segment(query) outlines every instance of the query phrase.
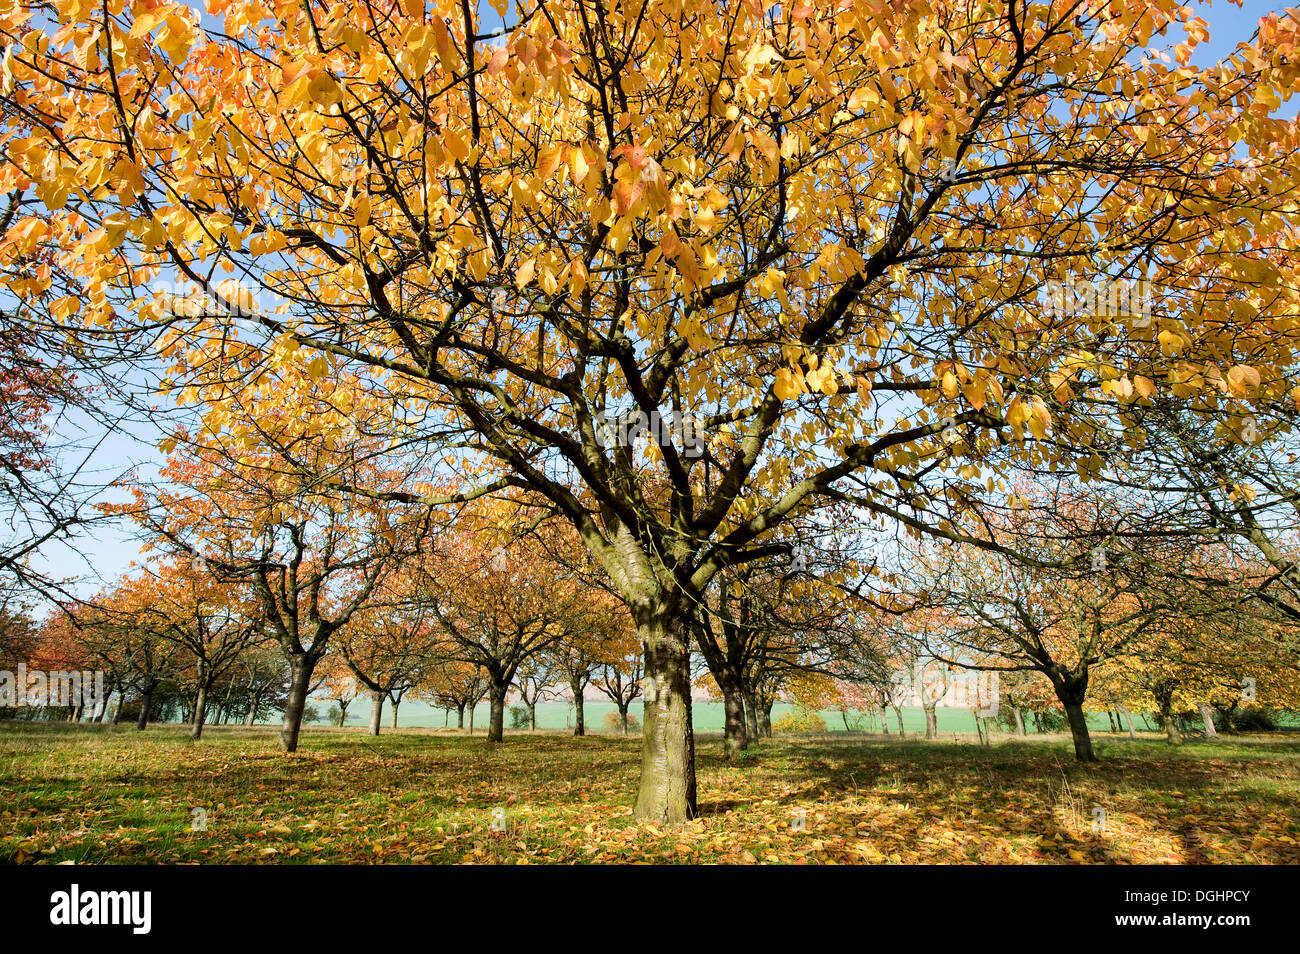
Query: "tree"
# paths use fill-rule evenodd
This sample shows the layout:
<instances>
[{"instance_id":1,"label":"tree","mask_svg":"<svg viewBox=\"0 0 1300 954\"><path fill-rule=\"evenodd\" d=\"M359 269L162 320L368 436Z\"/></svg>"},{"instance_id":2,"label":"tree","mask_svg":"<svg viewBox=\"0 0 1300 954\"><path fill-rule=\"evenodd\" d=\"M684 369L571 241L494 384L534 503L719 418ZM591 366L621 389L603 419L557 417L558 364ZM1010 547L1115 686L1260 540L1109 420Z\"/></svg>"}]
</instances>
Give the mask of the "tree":
<instances>
[{"instance_id":1,"label":"tree","mask_svg":"<svg viewBox=\"0 0 1300 954\"><path fill-rule=\"evenodd\" d=\"M156 489L135 486L135 504L117 508L132 515L148 533L148 547L185 555L224 582L241 582L250 587L262 618L290 663L290 685L279 742L286 752L296 751L301 718L317 664L324 656L333 638L369 600L384 574L417 548L428 525L405 504L373 500L364 505L331 485L301 479L298 469L285 460L284 450L303 418L302 410L277 405L247 415L248 427L239 437L213 436L203 443L182 431L166 443L171 455L161 474L166 484ZM369 466L350 453L319 444L305 449L315 460L313 467L342 479ZM286 374L286 393L301 397L293 386L308 387L305 375Z\"/></svg>"},{"instance_id":2,"label":"tree","mask_svg":"<svg viewBox=\"0 0 1300 954\"><path fill-rule=\"evenodd\" d=\"M438 548L421 563L423 603L449 638L459 660L481 667L488 681L490 712L487 742L503 741L505 700L521 665L564 642L564 654L552 657L553 664L570 666L569 648L581 655L578 648L597 623L601 594L588 587L570 567L573 561L559 562L550 555L558 548L573 549L577 543L554 524L540 526L513 539L494 528L489 514L475 515L463 514L457 532L441 539Z\"/></svg>"},{"instance_id":3,"label":"tree","mask_svg":"<svg viewBox=\"0 0 1300 954\"><path fill-rule=\"evenodd\" d=\"M191 738L201 739L213 687L249 648L267 638L258 606L247 584L223 584L213 577L201 561L174 558L159 565L155 571L142 573L133 584L132 603L136 619L153 628L161 637L176 644L185 662L192 665L194 697Z\"/></svg>"},{"instance_id":4,"label":"tree","mask_svg":"<svg viewBox=\"0 0 1300 954\"><path fill-rule=\"evenodd\" d=\"M1197 545L1163 533L1157 516L1125 510L1122 502L1109 496L1089 494L1059 483L1046 487L1018 489L1005 513L981 515L986 531L1006 552L955 546L919 549L914 567L915 586L943 619L926 630L926 652L947 664L999 673L1036 671L1047 679L1067 716L1078 761L1095 761L1084 708L1093 668L1119 654L1128 643L1180 616L1186 610L1170 596L1171 575L1163 568L1189 566Z\"/></svg>"},{"instance_id":5,"label":"tree","mask_svg":"<svg viewBox=\"0 0 1300 954\"><path fill-rule=\"evenodd\" d=\"M603 661L594 678L593 685L616 705L618 721L625 736L629 730L629 710L633 702L643 694L641 659L639 653L635 646L629 647L624 657Z\"/></svg>"},{"instance_id":6,"label":"tree","mask_svg":"<svg viewBox=\"0 0 1300 954\"><path fill-rule=\"evenodd\" d=\"M489 692L489 683L480 666L462 661L457 657L458 650L448 642L441 645L425 672L421 690L426 697L441 708L457 710L459 729L466 729L465 714L469 711L469 730L472 734L474 708Z\"/></svg>"},{"instance_id":7,"label":"tree","mask_svg":"<svg viewBox=\"0 0 1300 954\"><path fill-rule=\"evenodd\" d=\"M585 595L561 625L565 636L546 652L552 670L566 678L574 708L575 720L574 735L585 736L585 690L602 672L607 680L611 664L616 672L629 654L635 654L635 637L630 618L621 602L611 598L604 589L589 583L584 585ZM626 716L626 705L620 705L620 716ZM610 684L606 681L597 685L607 690ZM625 686L620 696L630 690L630 686ZM611 696L618 706L619 699Z\"/></svg>"},{"instance_id":8,"label":"tree","mask_svg":"<svg viewBox=\"0 0 1300 954\"><path fill-rule=\"evenodd\" d=\"M283 713L287 705L289 676L288 665L279 645L266 642L241 655L230 672L226 705L232 715L242 714L245 726L253 726L258 720L269 718L275 713Z\"/></svg>"},{"instance_id":9,"label":"tree","mask_svg":"<svg viewBox=\"0 0 1300 954\"><path fill-rule=\"evenodd\" d=\"M1289 616L1282 615L1283 622L1258 614L1258 604L1249 591L1241 592L1235 613L1225 606L1219 586L1194 588L1185 584L1180 587L1180 601L1187 615L1168 621L1126 645L1117 658L1099 672L1104 696L1144 710L1152 703L1170 744L1182 744L1178 718L1182 712L1197 711L1207 739L1217 735L1212 711L1219 710L1229 731L1236 710L1249 706L1294 708L1300 700L1300 667L1296 667L1297 647Z\"/></svg>"},{"instance_id":10,"label":"tree","mask_svg":"<svg viewBox=\"0 0 1300 954\"><path fill-rule=\"evenodd\" d=\"M324 660L320 692L323 697L334 703L329 712L337 714L336 726L343 727L346 721L348 707L357 695L357 679L344 662L332 656Z\"/></svg>"},{"instance_id":11,"label":"tree","mask_svg":"<svg viewBox=\"0 0 1300 954\"><path fill-rule=\"evenodd\" d=\"M394 729L401 695L422 681L422 671L437 648L438 630L429 620L430 613L421 603L411 574L404 574L399 567L379 587L370 602L353 617L340 633L338 651L344 663L358 682L369 690L371 697L370 735L379 736L384 701L392 698Z\"/></svg>"},{"instance_id":12,"label":"tree","mask_svg":"<svg viewBox=\"0 0 1300 954\"><path fill-rule=\"evenodd\" d=\"M515 685L522 704L526 710L529 730L534 732L537 727L536 707L539 701L551 695L553 691L552 684L554 675L548 666L545 655L534 657L520 665L516 672Z\"/></svg>"},{"instance_id":13,"label":"tree","mask_svg":"<svg viewBox=\"0 0 1300 954\"><path fill-rule=\"evenodd\" d=\"M263 368L293 362L365 368L374 389L415 410L411 430L462 448L466 470L533 490L571 523L633 614L644 649L647 692L637 819L678 823L695 813L694 747L689 720L691 618L716 574L764 552L764 538L800 512L835 498L940 535L983 489L993 464L1046 461L1092 473L1098 465L1084 384L1095 378L1116 394L1172 389L1205 366L1291 359L1266 333L1294 311L1289 297L1254 291L1239 308L1237 288L1292 288L1289 125L1274 119L1292 83L1295 18L1271 15L1227 67L1189 65L1206 26L1178 5L890 4L612 4L604 0L528 1L495 45L469 3L350 5L218 0L224 32L209 31L176 0L130 13L60 1L60 31L21 43L35 13L22 5L0 14L0 34L12 44L3 79L20 135L7 144L0 188L33 193L50 212L43 228L24 216L9 224L3 243L17 255L47 250L87 280L85 298L69 302L39 278L19 286L45 321L132 338L168 325L182 378L221 377L257 390ZM1157 288L1161 317L1145 328L1121 328L1094 293L1043 305L1040 294L1074 280ZM202 285L218 307L187 313L114 307L165 270ZM647 431L650 442L601 438L604 418ZM1151 43L1167 45L1178 66L1144 54ZM210 277L225 267L243 284L217 288ZM693 414L701 429L664 427ZM1121 372L1121 352L1142 370Z\"/></svg>"}]
</instances>

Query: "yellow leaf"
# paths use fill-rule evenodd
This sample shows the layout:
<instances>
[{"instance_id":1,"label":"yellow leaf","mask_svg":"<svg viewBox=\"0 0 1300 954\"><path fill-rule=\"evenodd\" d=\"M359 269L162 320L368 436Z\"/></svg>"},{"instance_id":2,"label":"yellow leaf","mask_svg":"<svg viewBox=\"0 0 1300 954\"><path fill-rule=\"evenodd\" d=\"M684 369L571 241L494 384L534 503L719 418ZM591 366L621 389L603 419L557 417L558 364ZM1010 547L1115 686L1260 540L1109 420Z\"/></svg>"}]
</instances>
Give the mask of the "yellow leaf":
<instances>
[{"instance_id":1,"label":"yellow leaf","mask_svg":"<svg viewBox=\"0 0 1300 954\"><path fill-rule=\"evenodd\" d=\"M327 71L322 70L308 83L307 94L311 100L321 105L330 105L343 101L343 92L339 85Z\"/></svg>"},{"instance_id":2,"label":"yellow leaf","mask_svg":"<svg viewBox=\"0 0 1300 954\"><path fill-rule=\"evenodd\" d=\"M1260 373L1254 367L1243 365L1235 365L1229 371L1227 376L1230 385L1235 393L1244 394L1259 387L1261 380Z\"/></svg>"},{"instance_id":3,"label":"yellow leaf","mask_svg":"<svg viewBox=\"0 0 1300 954\"><path fill-rule=\"evenodd\" d=\"M443 144L447 152L451 154L457 161L464 161L468 158L470 150L467 141L457 133L449 129L444 132L443 139Z\"/></svg>"},{"instance_id":4,"label":"yellow leaf","mask_svg":"<svg viewBox=\"0 0 1300 954\"><path fill-rule=\"evenodd\" d=\"M543 182L549 179L559 164L564 154L565 144L558 144L542 151L538 158L537 171L537 178Z\"/></svg>"},{"instance_id":5,"label":"yellow leaf","mask_svg":"<svg viewBox=\"0 0 1300 954\"><path fill-rule=\"evenodd\" d=\"M575 186L581 185L585 179L589 170L589 165L585 157L581 148L577 147L570 150L569 161L572 180Z\"/></svg>"},{"instance_id":6,"label":"yellow leaf","mask_svg":"<svg viewBox=\"0 0 1300 954\"><path fill-rule=\"evenodd\" d=\"M355 225L360 228L365 226L370 222L371 208L371 203L368 195L364 194L357 200L355 205L353 219Z\"/></svg>"},{"instance_id":7,"label":"yellow leaf","mask_svg":"<svg viewBox=\"0 0 1300 954\"><path fill-rule=\"evenodd\" d=\"M179 64L185 60L194 42L194 30L189 21L178 15L171 15L166 18L164 29L157 35L156 42L166 52L173 63Z\"/></svg>"},{"instance_id":8,"label":"yellow leaf","mask_svg":"<svg viewBox=\"0 0 1300 954\"><path fill-rule=\"evenodd\" d=\"M782 368L777 372L774 384L774 392L779 399L783 401L791 399L799 395L803 390L795 372L788 368Z\"/></svg>"},{"instance_id":9,"label":"yellow leaf","mask_svg":"<svg viewBox=\"0 0 1300 954\"><path fill-rule=\"evenodd\" d=\"M515 283L517 288L521 290L529 284L533 279L535 272L535 262L531 257L522 264L517 273Z\"/></svg>"},{"instance_id":10,"label":"yellow leaf","mask_svg":"<svg viewBox=\"0 0 1300 954\"><path fill-rule=\"evenodd\" d=\"M494 76L503 71L508 62L509 54L507 49L503 46L494 49L486 68L487 75Z\"/></svg>"},{"instance_id":11,"label":"yellow leaf","mask_svg":"<svg viewBox=\"0 0 1300 954\"><path fill-rule=\"evenodd\" d=\"M957 376L951 371L945 371L942 376L941 381L941 388L944 394L947 398L952 399L958 395L960 388Z\"/></svg>"},{"instance_id":12,"label":"yellow leaf","mask_svg":"<svg viewBox=\"0 0 1300 954\"><path fill-rule=\"evenodd\" d=\"M142 13L136 16L128 37L137 38L148 33L161 23L163 19L163 13L155 10Z\"/></svg>"}]
</instances>

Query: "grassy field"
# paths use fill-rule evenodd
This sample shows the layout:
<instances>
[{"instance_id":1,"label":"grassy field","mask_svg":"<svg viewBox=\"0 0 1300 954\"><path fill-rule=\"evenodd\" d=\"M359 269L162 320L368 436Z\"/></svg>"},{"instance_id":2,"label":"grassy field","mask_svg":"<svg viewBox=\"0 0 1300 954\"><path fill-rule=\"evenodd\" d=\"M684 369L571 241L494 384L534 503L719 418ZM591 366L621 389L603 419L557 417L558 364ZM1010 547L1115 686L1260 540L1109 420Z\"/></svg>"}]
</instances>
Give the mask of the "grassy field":
<instances>
[{"instance_id":1,"label":"grassy field","mask_svg":"<svg viewBox=\"0 0 1300 954\"><path fill-rule=\"evenodd\" d=\"M399 710L398 728L439 728L448 723L455 727L455 715L415 699L403 702ZM573 706L569 701L548 701L537 704L538 729L572 730L574 723ZM940 707L935 712L940 735L972 734L976 731L973 716L969 709ZM725 708L722 703L696 700L692 704L693 726L697 732L722 732L725 720ZM617 710L612 703L595 698L587 700L584 707L586 728L590 731L605 731L605 717ZM348 711L347 726L365 727L369 722L369 700L358 699ZM902 712L906 732L923 732L925 724L924 711L918 707L903 707ZM879 732L878 713L853 713L850 718L862 731ZM819 712L830 732L844 731L845 726L841 713L835 710L823 710ZM489 706L485 702L476 708L474 725L478 731L483 731L488 722ZM1110 724L1104 713L1092 712L1088 714L1090 727L1099 731L1107 730ZM1143 714L1134 714L1136 729L1154 731L1157 723L1144 720ZM772 712L773 721L792 711L794 707L785 703L775 703ZM312 699L312 703L322 715L329 709L329 700ZM630 710L635 719L642 720L642 701L638 700ZM391 723L391 708L385 705L382 723L386 729ZM891 708L889 717L890 733L896 729L895 714Z\"/></svg>"},{"instance_id":2,"label":"grassy field","mask_svg":"<svg viewBox=\"0 0 1300 954\"><path fill-rule=\"evenodd\" d=\"M717 737L699 738L699 820L674 831L633 824L630 811L638 767L639 739L512 733L501 746L439 730L409 730L371 738L354 729L306 729L299 754L281 755L272 728L214 728L196 745L176 726L152 727L142 735L123 727L0 723L0 862L382 862L386 863L651 861L946 863L1300 863L1300 741L1293 733L1169 747L1157 738L1097 737L1100 764L1074 764L1065 737L924 743L845 734L764 741L736 766L722 762Z\"/></svg>"}]
</instances>

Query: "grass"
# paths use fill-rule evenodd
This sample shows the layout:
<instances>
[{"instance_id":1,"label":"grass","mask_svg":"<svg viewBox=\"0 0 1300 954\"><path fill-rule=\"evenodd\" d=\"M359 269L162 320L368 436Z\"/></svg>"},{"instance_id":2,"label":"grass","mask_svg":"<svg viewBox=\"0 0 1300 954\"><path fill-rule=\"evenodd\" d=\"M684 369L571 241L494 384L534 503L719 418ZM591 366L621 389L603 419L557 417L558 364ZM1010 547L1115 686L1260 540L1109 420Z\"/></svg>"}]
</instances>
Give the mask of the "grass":
<instances>
[{"instance_id":1,"label":"grass","mask_svg":"<svg viewBox=\"0 0 1300 954\"><path fill-rule=\"evenodd\" d=\"M1098 736L1099 764L1077 765L1065 737L995 740L994 745L843 735L763 740L739 765L722 762L718 737L698 738L699 820L675 830L635 824L630 814L640 757L637 738L517 733L498 746L447 731L407 730L372 738L355 729L307 729L297 755L279 754L274 729L210 727L197 745L177 726L158 726L139 734L127 727L0 723L0 861L49 863L558 862L1231 863L1300 863L1300 741L1293 736L1249 736L1172 748L1154 737Z\"/></svg>"}]
</instances>

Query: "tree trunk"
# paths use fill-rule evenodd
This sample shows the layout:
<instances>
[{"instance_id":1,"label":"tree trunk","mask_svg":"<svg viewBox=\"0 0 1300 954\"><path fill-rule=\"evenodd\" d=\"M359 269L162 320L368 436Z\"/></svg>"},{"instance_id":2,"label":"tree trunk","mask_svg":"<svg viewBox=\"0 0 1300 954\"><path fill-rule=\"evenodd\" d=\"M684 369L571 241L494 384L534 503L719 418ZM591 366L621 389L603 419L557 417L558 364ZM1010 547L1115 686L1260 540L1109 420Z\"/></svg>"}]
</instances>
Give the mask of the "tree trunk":
<instances>
[{"instance_id":1,"label":"tree trunk","mask_svg":"<svg viewBox=\"0 0 1300 954\"><path fill-rule=\"evenodd\" d=\"M1018 736L1022 737L1026 736L1026 729L1022 711L1019 707L1015 707L1013 710L1017 733Z\"/></svg>"},{"instance_id":2,"label":"tree trunk","mask_svg":"<svg viewBox=\"0 0 1300 954\"><path fill-rule=\"evenodd\" d=\"M1117 732L1117 727L1115 718L1112 710L1107 707L1107 714L1111 733Z\"/></svg>"},{"instance_id":3,"label":"tree trunk","mask_svg":"<svg viewBox=\"0 0 1300 954\"><path fill-rule=\"evenodd\" d=\"M315 666L315 660L304 654L292 656L290 686L286 702L280 735L280 745L283 751L291 753L297 750L302 718L310 688L311 677Z\"/></svg>"},{"instance_id":4,"label":"tree trunk","mask_svg":"<svg viewBox=\"0 0 1300 954\"><path fill-rule=\"evenodd\" d=\"M245 721L245 725L252 727L255 723L258 704L258 700L255 699L250 702L250 709Z\"/></svg>"},{"instance_id":5,"label":"tree trunk","mask_svg":"<svg viewBox=\"0 0 1300 954\"><path fill-rule=\"evenodd\" d=\"M889 735L888 720L888 711L887 706L881 704L880 711L883 734Z\"/></svg>"},{"instance_id":6,"label":"tree trunk","mask_svg":"<svg viewBox=\"0 0 1300 954\"><path fill-rule=\"evenodd\" d=\"M570 679L575 713L575 719L574 736L585 736L585 726L584 695L583 688L576 679Z\"/></svg>"},{"instance_id":7,"label":"tree trunk","mask_svg":"<svg viewBox=\"0 0 1300 954\"><path fill-rule=\"evenodd\" d=\"M149 719L153 696L153 689L152 687L142 694L140 711L137 720L136 727L137 731L145 729Z\"/></svg>"},{"instance_id":8,"label":"tree trunk","mask_svg":"<svg viewBox=\"0 0 1300 954\"><path fill-rule=\"evenodd\" d=\"M487 738L488 743L503 742L505 701L508 686L495 683L489 689L490 717Z\"/></svg>"},{"instance_id":9,"label":"tree trunk","mask_svg":"<svg viewBox=\"0 0 1300 954\"><path fill-rule=\"evenodd\" d=\"M465 711L466 705L462 703L457 705L458 721L458 730L464 730L465 726Z\"/></svg>"},{"instance_id":10,"label":"tree trunk","mask_svg":"<svg viewBox=\"0 0 1300 954\"><path fill-rule=\"evenodd\" d=\"M398 699L389 697L392 705L392 713L391 726L394 730L398 728L398 719L400 703Z\"/></svg>"},{"instance_id":11,"label":"tree trunk","mask_svg":"<svg viewBox=\"0 0 1300 954\"><path fill-rule=\"evenodd\" d=\"M638 821L662 824L681 824L696 816L696 786L693 730L690 718L689 621L665 612L638 608L638 632L642 640L645 665L644 717L641 772L634 815Z\"/></svg>"},{"instance_id":12,"label":"tree trunk","mask_svg":"<svg viewBox=\"0 0 1300 954\"><path fill-rule=\"evenodd\" d=\"M1173 696L1178 686L1171 682L1160 682L1151 691L1156 702L1159 719L1166 733L1168 742L1173 745L1181 745L1183 740L1178 728L1172 709Z\"/></svg>"},{"instance_id":13,"label":"tree trunk","mask_svg":"<svg viewBox=\"0 0 1300 954\"><path fill-rule=\"evenodd\" d=\"M746 733L747 739L752 740L760 737L757 698L754 693L746 691L742 688L743 708L746 724Z\"/></svg>"},{"instance_id":14,"label":"tree trunk","mask_svg":"<svg viewBox=\"0 0 1300 954\"><path fill-rule=\"evenodd\" d=\"M1066 713L1074 745L1076 760L1083 762L1092 762L1097 760L1093 751L1085 715L1081 701L1065 704Z\"/></svg>"},{"instance_id":15,"label":"tree trunk","mask_svg":"<svg viewBox=\"0 0 1300 954\"><path fill-rule=\"evenodd\" d=\"M1209 739L1217 738L1218 734L1214 724L1212 710L1208 703L1204 702L1199 702L1198 706L1203 722L1206 738Z\"/></svg>"},{"instance_id":16,"label":"tree trunk","mask_svg":"<svg viewBox=\"0 0 1300 954\"><path fill-rule=\"evenodd\" d=\"M902 714L901 711L901 707L897 706L893 707L895 714L900 738L905 738L905 734Z\"/></svg>"},{"instance_id":17,"label":"tree trunk","mask_svg":"<svg viewBox=\"0 0 1300 954\"><path fill-rule=\"evenodd\" d=\"M723 688L725 715L724 748L724 758L732 761L740 759L747 745L743 695L737 686L729 684Z\"/></svg>"},{"instance_id":18,"label":"tree trunk","mask_svg":"<svg viewBox=\"0 0 1300 954\"><path fill-rule=\"evenodd\" d=\"M937 738L937 714L935 705L925 705L923 708L925 719L925 737L928 741Z\"/></svg>"},{"instance_id":19,"label":"tree trunk","mask_svg":"<svg viewBox=\"0 0 1300 954\"><path fill-rule=\"evenodd\" d=\"M631 703L619 706L619 713L623 735L627 736L629 732L628 711Z\"/></svg>"},{"instance_id":20,"label":"tree trunk","mask_svg":"<svg viewBox=\"0 0 1300 954\"><path fill-rule=\"evenodd\" d=\"M378 690L371 690L371 710L369 724L369 734L372 736L379 736L381 730L382 710L386 694Z\"/></svg>"},{"instance_id":21,"label":"tree trunk","mask_svg":"<svg viewBox=\"0 0 1300 954\"><path fill-rule=\"evenodd\" d=\"M529 724L530 732L535 732L537 728L536 707L536 701L527 704L529 719Z\"/></svg>"},{"instance_id":22,"label":"tree trunk","mask_svg":"<svg viewBox=\"0 0 1300 954\"><path fill-rule=\"evenodd\" d=\"M474 720L477 701L468 705L468 734L472 735L474 728Z\"/></svg>"},{"instance_id":23,"label":"tree trunk","mask_svg":"<svg viewBox=\"0 0 1300 954\"><path fill-rule=\"evenodd\" d=\"M1238 707L1238 702L1234 701L1230 706L1224 707L1219 707L1224 723L1223 733L1227 734L1237 734L1237 729L1234 720L1236 710Z\"/></svg>"},{"instance_id":24,"label":"tree trunk","mask_svg":"<svg viewBox=\"0 0 1300 954\"><path fill-rule=\"evenodd\" d=\"M191 740L197 740L201 739L206 717L207 699L207 688L200 682L197 692L192 723Z\"/></svg>"},{"instance_id":25,"label":"tree trunk","mask_svg":"<svg viewBox=\"0 0 1300 954\"><path fill-rule=\"evenodd\" d=\"M1172 713L1162 711L1160 714L1165 730L1168 742L1173 745L1177 746L1183 743L1182 735L1179 731L1176 720Z\"/></svg>"},{"instance_id":26,"label":"tree trunk","mask_svg":"<svg viewBox=\"0 0 1300 954\"><path fill-rule=\"evenodd\" d=\"M759 730L763 738L772 738L771 712L773 707L773 701L767 701L760 705L760 710L758 714Z\"/></svg>"},{"instance_id":27,"label":"tree trunk","mask_svg":"<svg viewBox=\"0 0 1300 954\"><path fill-rule=\"evenodd\" d=\"M1121 716L1122 720L1127 726L1128 735L1132 739L1136 739L1136 734L1131 713L1126 708L1121 706L1118 710Z\"/></svg>"},{"instance_id":28,"label":"tree trunk","mask_svg":"<svg viewBox=\"0 0 1300 954\"><path fill-rule=\"evenodd\" d=\"M94 721L101 724L104 722L107 716L108 704L113 695L119 691L116 684L111 684L109 690L108 694L104 697L103 702L96 714Z\"/></svg>"}]
</instances>

